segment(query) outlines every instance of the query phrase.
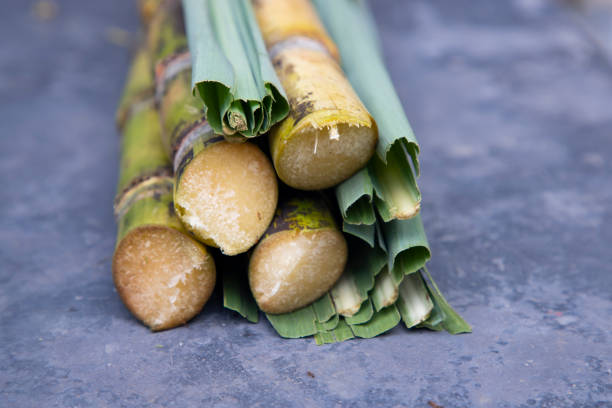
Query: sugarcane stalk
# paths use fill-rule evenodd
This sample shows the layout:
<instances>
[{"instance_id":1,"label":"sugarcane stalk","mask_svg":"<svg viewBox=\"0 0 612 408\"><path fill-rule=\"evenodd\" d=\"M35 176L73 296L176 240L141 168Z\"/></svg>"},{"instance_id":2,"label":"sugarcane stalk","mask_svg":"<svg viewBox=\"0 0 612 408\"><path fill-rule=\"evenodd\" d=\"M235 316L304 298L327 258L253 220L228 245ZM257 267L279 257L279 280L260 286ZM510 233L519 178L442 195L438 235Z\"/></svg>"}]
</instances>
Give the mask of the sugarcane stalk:
<instances>
[{"instance_id":1,"label":"sugarcane stalk","mask_svg":"<svg viewBox=\"0 0 612 408\"><path fill-rule=\"evenodd\" d=\"M135 54L128 75L115 117L117 127L122 130L126 121L132 110L137 110L141 108L140 104L150 104L154 94L154 87L151 86L154 80L153 72L150 66L150 59L147 53L140 51Z\"/></svg>"},{"instance_id":2,"label":"sugarcane stalk","mask_svg":"<svg viewBox=\"0 0 612 408\"><path fill-rule=\"evenodd\" d=\"M114 282L120 297L129 310L140 320L153 330L168 329L187 322L200 311L210 296L214 287L216 275L214 262L205 247L189 236L174 212L172 197L173 186L172 169L161 144L159 119L152 96L153 83L152 76L146 73L151 68L146 52L141 50L135 58L124 95L133 104L119 125L122 132L120 171L117 196L115 200L115 213L118 223L118 236L112 264ZM144 94L134 83L150 77L149 87L151 92Z\"/></svg>"},{"instance_id":3,"label":"sugarcane stalk","mask_svg":"<svg viewBox=\"0 0 612 408\"><path fill-rule=\"evenodd\" d=\"M374 152L378 135L376 124L353 90L338 64L337 50L321 24L311 4L306 0L258 0L253 3L257 19L277 74L288 97L291 109L288 117L278 126L272 129L270 135L271 155L279 178L292 187L304 190L329 188L348 178L365 165Z\"/></svg>"},{"instance_id":4,"label":"sugarcane stalk","mask_svg":"<svg viewBox=\"0 0 612 408\"><path fill-rule=\"evenodd\" d=\"M296 197L287 200L279 206L273 221L262 239L253 252L249 264L249 280L252 293L260 309L265 312L275 314L288 313L307 305L320 297L334 285L343 272L347 259L347 244L342 234L337 228L330 211L321 200L314 197Z\"/></svg>"},{"instance_id":5,"label":"sugarcane stalk","mask_svg":"<svg viewBox=\"0 0 612 408\"><path fill-rule=\"evenodd\" d=\"M146 26L151 22L155 14L161 5L165 0L138 0L137 3L140 16L142 24Z\"/></svg>"},{"instance_id":6,"label":"sugarcane stalk","mask_svg":"<svg viewBox=\"0 0 612 408\"><path fill-rule=\"evenodd\" d=\"M156 95L160 108L163 144L173 164L175 185L174 202L177 215L195 236L207 245L219 247L224 254L233 255L245 252L257 243L272 219L277 204L278 192L277 182L272 165L264 154L256 145L249 143L231 143L215 133L206 119L202 101L191 93L191 60L186 44L181 3L174 1L159 12L151 25L147 44L155 56Z\"/></svg>"}]
</instances>

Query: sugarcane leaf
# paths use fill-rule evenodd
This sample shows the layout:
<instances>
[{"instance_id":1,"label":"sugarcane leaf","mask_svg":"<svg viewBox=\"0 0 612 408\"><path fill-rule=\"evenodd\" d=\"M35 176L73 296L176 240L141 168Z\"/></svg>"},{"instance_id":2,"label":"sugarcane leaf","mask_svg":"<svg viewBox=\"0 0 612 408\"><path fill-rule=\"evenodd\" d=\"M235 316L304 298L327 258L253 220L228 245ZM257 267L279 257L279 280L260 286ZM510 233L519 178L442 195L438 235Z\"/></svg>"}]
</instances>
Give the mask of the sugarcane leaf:
<instances>
[{"instance_id":1,"label":"sugarcane leaf","mask_svg":"<svg viewBox=\"0 0 612 408\"><path fill-rule=\"evenodd\" d=\"M317 320L313 307L309 305L309 306L302 308L290 313L280 314L265 314L268 320L279 335L285 338L298 338L310 336L315 334L318 332L316 324Z\"/></svg>"},{"instance_id":2,"label":"sugarcane leaf","mask_svg":"<svg viewBox=\"0 0 612 408\"><path fill-rule=\"evenodd\" d=\"M366 301L362 303L360 310L354 315L349 317L344 318L347 323L352 325L357 324L363 324L369 322L373 316L374 310L371 300L366 298Z\"/></svg>"},{"instance_id":3,"label":"sugarcane leaf","mask_svg":"<svg viewBox=\"0 0 612 408\"><path fill-rule=\"evenodd\" d=\"M316 301L309 305L290 313L280 314L267 314L265 315L279 335L286 338L299 338L313 335L319 331L325 331L333 329L338 323L337 315L332 301L330 295L327 293Z\"/></svg>"},{"instance_id":4,"label":"sugarcane leaf","mask_svg":"<svg viewBox=\"0 0 612 408\"><path fill-rule=\"evenodd\" d=\"M371 338L379 335L395 327L401 319L401 317L395 305L393 305L374 313L372 319L366 323L360 324L350 325L351 330L356 337L365 338Z\"/></svg>"},{"instance_id":5,"label":"sugarcane leaf","mask_svg":"<svg viewBox=\"0 0 612 408\"><path fill-rule=\"evenodd\" d=\"M335 314L330 318L330 319L325 322L320 322L318 321L314 324L316 324L317 330L319 332L331 331L335 329L338 325L339 323L339 315Z\"/></svg>"},{"instance_id":6,"label":"sugarcane leaf","mask_svg":"<svg viewBox=\"0 0 612 408\"><path fill-rule=\"evenodd\" d=\"M350 339L354 338L353 332L349 326L344 320L343 318L340 318L338 324L334 330L330 331L322 331L314 335L317 346L318 345L333 343L340 342Z\"/></svg>"},{"instance_id":7,"label":"sugarcane leaf","mask_svg":"<svg viewBox=\"0 0 612 408\"><path fill-rule=\"evenodd\" d=\"M405 274L411 273L423 267L428 260L430 259L431 255L421 216L419 215L407 220L394 220L390 222L381 224L382 232L387 246L388 260L389 269L399 268Z\"/></svg>"},{"instance_id":8,"label":"sugarcane leaf","mask_svg":"<svg viewBox=\"0 0 612 408\"><path fill-rule=\"evenodd\" d=\"M361 246L360 257L356 255L353 260L351 260L352 269L355 281L362 298L367 297L367 293L374 287L374 279L383 269L386 263L386 255L379 247L369 248L362 244Z\"/></svg>"},{"instance_id":9,"label":"sugarcane leaf","mask_svg":"<svg viewBox=\"0 0 612 408\"><path fill-rule=\"evenodd\" d=\"M390 150L387 155L387 163L383 162L379 157L374 156L370 162L369 167L369 171L376 195L374 201L378 212L385 223L395 219L408 219L413 217L418 214L420 207L421 195L416 183L404 146L400 143L396 143Z\"/></svg>"},{"instance_id":10,"label":"sugarcane leaf","mask_svg":"<svg viewBox=\"0 0 612 408\"><path fill-rule=\"evenodd\" d=\"M335 191L339 207L345 222L353 224L363 224L372 225L376 220L372 204L373 194L373 186L367 168L364 168L348 179L336 187Z\"/></svg>"},{"instance_id":11,"label":"sugarcane leaf","mask_svg":"<svg viewBox=\"0 0 612 408\"><path fill-rule=\"evenodd\" d=\"M404 323L407 328L412 328L426 321L430 316L434 306L428 291L419 272L415 272L405 277L399 287L399 296L396 305Z\"/></svg>"},{"instance_id":12,"label":"sugarcane leaf","mask_svg":"<svg viewBox=\"0 0 612 408\"><path fill-rule=\"evenodd\" d=\"M433 287L433 290L428 287L431 296L434 304L434 309L438 309L437 314L442 315L442 320L439 324L447 331L452 334L467 333L471 333L472 329L470 325L455 311L445 299L427 268L423 268L427 276Z\"/></svg>"},{"instance_id":13,"label":"sugarcane leaf","mask_svg":"<svg viewBox=\"0 0 612 408\"><path fill-rule=\"evenodd\" d=\"M386 163L388 153L398 140L405 144L406 149L411 158L417 175L419 171L418 159L419 147L413 132L406 117L400 100L395 90L383 61L371 16L365 1L359 0L314 0L314 4L328 31L338 47L341 56L342 66L351 84L366 107L377 123L379 134L377 149L378 156Z\"/></svg>"},{"instance_id":14,"label":"sugarcane leaf","mask_svg":"<svg viewBox=\"0 0 612 408\"><path fill-rule=\"evenodd\" d=\"M373 249L375 245L376 224L369 225L365 224L350 224L346 222L343 222L343 231L348 234L352 235L361 239L368 243Z\"/></svg>"},{"instance_id":15,"label":"sugarcane leaf","mask_svg":"<svg viewBox=\"0 0 612 408\"><path fill-rule=\"evenodd\" d=\"M334 333L330 331L323 331L315 334L314 337L316 344L319 345L329 344L337 342Z\"/></svg>"},{"instance_id":16,"label":"sugarcane leaf","mask_svg":"<svg viewBox=\"0 0 612 408\"><path fill-rule=\"evenodd\" d=\"M248 0L231 1L221 0L183 0L187 36L193 62L192 69L192 88L202 99L206 107L207 118L215 133L220 134L232 135L236 133L245 137L253 137L268 131L270 127L288 114L289 106L283 90L271 64L254 16L251 4Z\"/></svg>"},{"instance_id":17,"label":"sugarcane leaf","mask_svg":"<svg viewBox=\"0 0 612 408\"><path fill-rule=\"evenodd\" d=\"M259 310L252 295L248 285L248 280L243 270L231 268L222 272L223 292L223 297L224 307L237 312L249 321L255 323L258 321Z\"/></svg>"},{"instance_id":18,"label":"sugarcane leaf","mask_svg":"<svg viewBox=\"0 0 612 408\"><path fill-rule=\"evenodd\" d=\"M329 293L325 293L324 295L312 304L312 306L316 316L318 322L323 323L328 321L334 317L336 313L332 299Z\"/></svg>"},{"instance_id":19,"label":"sugarcane leaf","mask_svg":"<svg viewBox=\"0 0 612 408\"><path fill-rule=\"evenodd\" d=\"M377 222L375 226L376 228L376 241L378 245L379 248L386 253L388 253L388 251L385 239L380 222Z\"/></svg>"}]
</instances>

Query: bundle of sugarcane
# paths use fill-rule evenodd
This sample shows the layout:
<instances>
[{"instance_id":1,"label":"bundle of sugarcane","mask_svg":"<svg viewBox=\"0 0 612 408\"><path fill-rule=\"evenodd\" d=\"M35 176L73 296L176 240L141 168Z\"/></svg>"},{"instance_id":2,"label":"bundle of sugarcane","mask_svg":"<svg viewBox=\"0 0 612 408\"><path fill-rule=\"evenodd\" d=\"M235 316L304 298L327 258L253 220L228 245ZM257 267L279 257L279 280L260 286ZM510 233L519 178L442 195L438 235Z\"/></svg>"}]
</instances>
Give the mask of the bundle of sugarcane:
<instances>
[{"instance_id":1,"label":"bundle of sugarcane","mask_svg":"<svg viewBox=\"0 0 612 408\"><path fill-rule=\"evenodd\" d=\"M364 41L361 52L371 57L379 72L366 82L346 41L337 38L337 23L323 18L339 47L330 39L310 0L258 0L251 3L247 0L183 0L183 11L178 0L142 1L150 56L149 72L155 72L155 98L160 109L161 142L172 164L174 209L184 226L202 243L220 248L225 255L249 254L232 262L238 269L221 270L225 306L256 322L261 309L280 336L294 338L314 335L318 344L358 337L369 338L388 331L403 320L407 327L427 327L457 333L470 328L447 304L424 266L431 256L419 213L420 195L411 165L418 172L418 147L387 75L375 42ZM278 177L294 189L311 190L336 187L335 200L326 192L303 193L284 186L280 204L276 209L278 193L274 169L257 146L244 140L268 131L271 155ZM340 4L352 8L347 26L360 27L369 16L361 3ZM377 89L391 94L388 110L398 117L390 124L391 114L375 105L390 95L376 95ZM124 97L117 117L125 121L129 111ZM136 80L133 93L154 94ZM328 9L321 5L323 17Z\"/></svg>"}]
</instances>

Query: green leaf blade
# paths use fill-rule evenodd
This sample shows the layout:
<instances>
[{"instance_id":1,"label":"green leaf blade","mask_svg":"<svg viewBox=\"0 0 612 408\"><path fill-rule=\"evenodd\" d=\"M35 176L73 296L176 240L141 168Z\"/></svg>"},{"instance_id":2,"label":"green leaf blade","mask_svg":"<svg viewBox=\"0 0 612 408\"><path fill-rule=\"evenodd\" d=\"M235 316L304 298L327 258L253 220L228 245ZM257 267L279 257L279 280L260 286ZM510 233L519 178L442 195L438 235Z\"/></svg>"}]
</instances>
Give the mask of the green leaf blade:
<instances>
[{"instance_id":1,"label":"green leaf blade","mask_svg":"<svg viewBox=\"0 0 612 408\"><path fill-rule=\"evenodd\" d=\"M188 42L192 57L192 85L194 92L200 96L206 107L207 118L215 133L230 136L237 134L247 138L257 136L268 131L270 127L288 115L289 104L270 61L253 12L251 4L248 0L233 1L219 0L183 0L186 27Z\"/></svg>"}]
</instances>

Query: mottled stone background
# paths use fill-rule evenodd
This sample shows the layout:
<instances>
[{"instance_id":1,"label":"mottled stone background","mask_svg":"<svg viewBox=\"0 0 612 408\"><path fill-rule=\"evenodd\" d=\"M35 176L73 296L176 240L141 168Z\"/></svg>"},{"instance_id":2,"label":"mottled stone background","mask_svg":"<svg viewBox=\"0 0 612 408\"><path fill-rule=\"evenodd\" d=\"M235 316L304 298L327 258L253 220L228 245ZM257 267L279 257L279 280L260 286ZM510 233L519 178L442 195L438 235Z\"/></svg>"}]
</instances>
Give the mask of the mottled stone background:
<instances>
[{"instance_id":1,"label":"mottled stone background","mask_svg":"<svg viewBox=\"0 0 612 408\"><path fill-rule=\"evenodd\" d=\"M579 10L554 0L372 0L389 68L421 145L423 214L434 255L430 268L451 303L473 324L474 334L457 336L425 331L408 332L402 326L379 338L319 347L311 340L280 340L265 320L255 326L222 309L218 294L201 315L185 327L154 335L134 320L120 302L111 282L110 261L116 233L111 209L117 175L118 139L112 120L129 61L129 45L139 26L133 1L59 0L53 8L30 1L4 0L0 12L0 407L336 406L343 407L534 407L612 407L612 392L612 102L612 20L604 5Z\"/></svg>"}]
</instances>

